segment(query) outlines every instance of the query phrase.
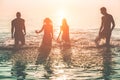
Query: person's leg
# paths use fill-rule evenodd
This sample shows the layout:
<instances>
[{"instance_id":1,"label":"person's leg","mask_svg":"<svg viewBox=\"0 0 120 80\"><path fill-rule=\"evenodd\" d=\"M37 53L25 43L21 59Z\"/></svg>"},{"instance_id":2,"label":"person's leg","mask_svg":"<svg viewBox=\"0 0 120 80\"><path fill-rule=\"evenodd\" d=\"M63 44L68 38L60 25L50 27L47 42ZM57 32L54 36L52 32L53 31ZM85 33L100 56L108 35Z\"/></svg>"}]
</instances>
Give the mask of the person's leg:
<instances>
[{"instance_id":1,"label":"person's leg","mask_svg":"<svg viewBox=\"0 0 120 80\"><path fill-rule=\"evenodd\" d=\"M25 38L24 34L21 38L21 44L24 45L25 45Z\"/></svg>"},{"instance_id":2,"label":"person's leg","mask_svg":"<svg viewBox=\"0 0 120 80\"><path fill-rule=\"evenodd\" d=\"M106 36L106 46L110 46L110 44L111 32L109 30Z\"/></svg>"},{"instance_id":3,"label":"person's leg","mask_svg":"<svg viewBox=\"0 0 120 80\"><path fill-rule=\"evenodd\" d=\"M16 37L14 42L15 46L18 46L19 45L19 41Z\"/></svg>"},{"instance_id":4,"label":"person's leg","mask_svg":"<svg viewBox=\"0 0 120 80\"><path fill-rule=\"evenodd\" d=\"M106 36L106 46L109 46L110 44L110 42L111 34L110 34Z\"/></svg>"}]
</instances>

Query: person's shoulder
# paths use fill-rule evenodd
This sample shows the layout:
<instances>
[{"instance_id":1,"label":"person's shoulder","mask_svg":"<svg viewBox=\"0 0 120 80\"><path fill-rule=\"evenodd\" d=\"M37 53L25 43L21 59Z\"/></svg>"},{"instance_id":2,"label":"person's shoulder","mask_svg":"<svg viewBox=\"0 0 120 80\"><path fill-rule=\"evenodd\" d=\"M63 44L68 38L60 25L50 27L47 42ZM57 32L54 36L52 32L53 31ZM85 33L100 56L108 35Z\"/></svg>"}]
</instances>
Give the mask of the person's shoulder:
<instances>
[{"instance_id":1,"label":"person's shoulder","mask_svg":"<svg viewBox=\"0 0 120 80\"><path fill-rule=\"evenodd\" d=\"M110 14L107 15L110 17L112 17L112 15Z\"/></svg>"},{"instance_id":2,"label":"person's shoulder","mask_svg":"<svg viewBox=\"0 0 120 80\"><path fill-rule=\"evenodd\" d=\"M101 18L103 19L105 17L104 14Z\"/></svg>"},{"instance_id":3,"label":"person's shoulder","mask_svg":"<svg viewBox=\"0 0 120 80\"><path fill-rule=\"evenodd\" d=\"M13 22L17 21L16 20L16 18L11 21Z\"/></svg>"},{"instance_id":4,"label":"person's shoulder","mask_svg":"<svg viewBox=\"0 0 120 80\"><path fill-rule=\"evenodd\" d=\"M26 21L22 18L19 18L23 21Z\"/></svg>"},{"instance_id":5,"label":"person's shoulder","mask_svg":"<svg viewBox=\"0 0 120 80\"><path fill-rule=\"evenodd\" d=\"M110 13L109 15L108 13L109 19L113 19L113 17Z\"/></svg>"}]
</instances>

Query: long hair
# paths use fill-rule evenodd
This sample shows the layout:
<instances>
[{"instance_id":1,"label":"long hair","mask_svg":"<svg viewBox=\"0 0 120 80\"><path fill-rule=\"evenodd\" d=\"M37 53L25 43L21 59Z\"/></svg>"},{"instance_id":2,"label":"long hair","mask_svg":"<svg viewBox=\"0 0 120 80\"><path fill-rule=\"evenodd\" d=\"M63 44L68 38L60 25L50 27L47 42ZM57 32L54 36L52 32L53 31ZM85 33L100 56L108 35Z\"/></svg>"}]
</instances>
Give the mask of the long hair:
<instances>
[{"instance_id":1,"label":"long hair","mask_svg":"<svg viewBox=\"0 0 120 80\"><path fill-rule=\"evenodd\" d=\"M64 25L68 26L66 19L64 18L62 21L62 25Z\"/></svg>"},{"instance_id":2,"label":"long hair","mask_svg":"<svg viewBox=\"0 0 120 80\"><path fill-rule=\"evenodd\" d=\"M52 24L52 22L50 18L45 18L43 22L43 24Z\"/></svg>"}]
</instances>

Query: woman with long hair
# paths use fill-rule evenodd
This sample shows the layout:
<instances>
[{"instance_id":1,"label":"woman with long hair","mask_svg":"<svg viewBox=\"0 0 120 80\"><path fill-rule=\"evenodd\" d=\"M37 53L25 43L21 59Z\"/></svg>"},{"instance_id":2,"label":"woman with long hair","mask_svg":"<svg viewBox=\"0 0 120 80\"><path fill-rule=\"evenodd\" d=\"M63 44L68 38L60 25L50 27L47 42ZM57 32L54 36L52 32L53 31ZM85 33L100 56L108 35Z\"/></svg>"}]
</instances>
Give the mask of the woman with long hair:
<instances>
[{"instance_id":1,"label":"woman with long hair","mask_svg":"<svg viewBox=\"0 0 120 80\"><path fill-rule=\"evenodd\" d=\"M62 20L62 24L60 28L60 32L58 37L57 39L58 41L61 35L61 40L66 43L67 42L71 41L70 40L69 35L69 27L65 18Z\"/></svg>"}]
</instances>

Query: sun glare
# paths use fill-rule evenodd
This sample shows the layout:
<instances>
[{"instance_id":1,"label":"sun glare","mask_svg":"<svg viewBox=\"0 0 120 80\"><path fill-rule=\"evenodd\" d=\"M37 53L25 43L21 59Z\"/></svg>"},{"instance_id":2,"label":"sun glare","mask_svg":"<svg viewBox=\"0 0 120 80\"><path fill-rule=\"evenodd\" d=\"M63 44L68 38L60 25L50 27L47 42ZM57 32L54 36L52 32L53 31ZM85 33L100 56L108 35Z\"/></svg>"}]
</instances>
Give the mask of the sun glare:
<instances>
[{"instance_id":1,"label":"sun glare","mask_svg":"<svg viewBox=\"0 0 120 80\"><path fill-rule=\"evenodd\" d=\"M58 25L61 25L62 19L65 18L66 18L66 14L64 10L60 10L57 12L58 20Z\"/></svg>"},{"instance_id":2,"label":"sun glare","mask_svg":"<svg viewBox=\"0 0 120 80\"><path fill-rule=\"evenodd\" d=\"M60 10L58 14L61 20L65 17L65 12L61 10L61 12Z\"/></svg>"}]
</instances>

